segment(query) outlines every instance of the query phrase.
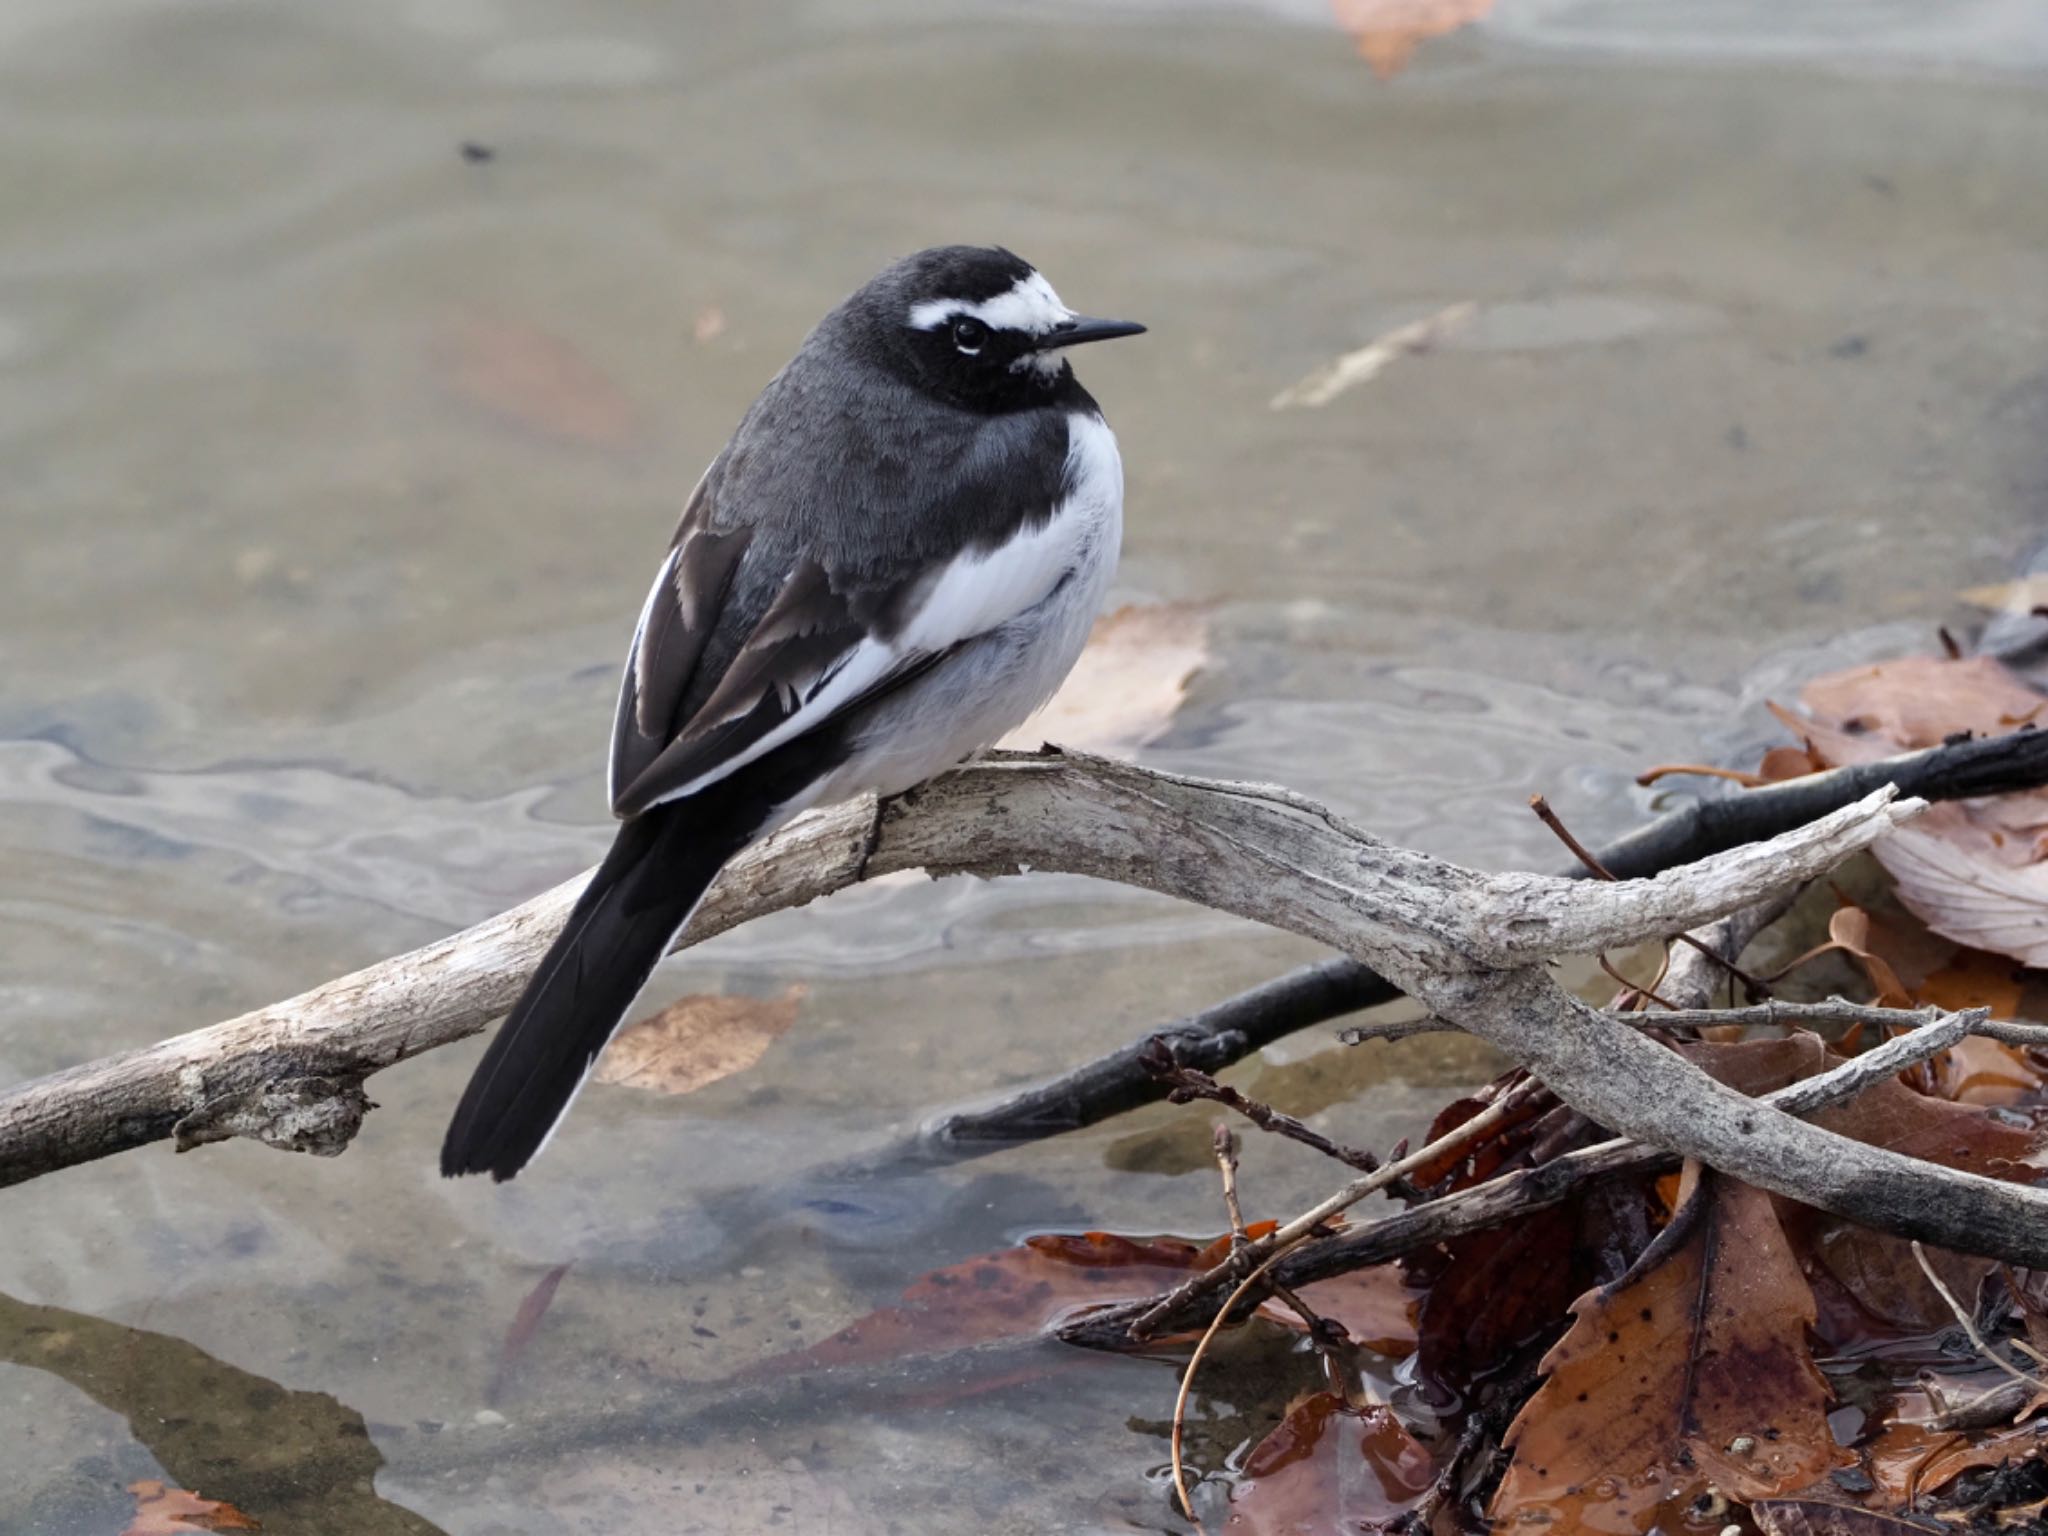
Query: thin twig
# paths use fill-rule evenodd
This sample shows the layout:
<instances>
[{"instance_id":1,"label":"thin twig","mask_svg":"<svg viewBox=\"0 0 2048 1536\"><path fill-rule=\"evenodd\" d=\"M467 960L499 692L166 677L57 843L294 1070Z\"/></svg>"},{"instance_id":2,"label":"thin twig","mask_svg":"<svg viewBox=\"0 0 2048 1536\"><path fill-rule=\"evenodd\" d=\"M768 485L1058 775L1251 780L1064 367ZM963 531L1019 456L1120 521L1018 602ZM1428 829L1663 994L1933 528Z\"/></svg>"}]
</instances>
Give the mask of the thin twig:
<instances>
[{"instance_id":1,"label":"thin twig","mask_svg":"<svg viewBox=\"0 0 2048 1536\"><path fill-rule=\"evenodd\" d=\"M1532 811L1582 865L1595 877L1603 881L1613 881L1617 878L1594 853L1589 850L1571 833L1543 795L1539 793L1530 796L1529 804Z\"/></svg>"},{"instance_id":2,"label":"thin twig","mask_svg":"<svg viewBox=\"0 0 2048 1536\"><path fill-rule=\"evenodd\" d=\"M1238 1194L1236 1175L1239 1164L1237 1139L1227 1124L1219 1123L1214 1127L1213 1150L1220 1169L1223 1196L1229 1218L1233 1251L1240 1248L1250 1241L1243 1217Z\"/></svg>"},{"instance_id":3,"label":"thin twig","mask_svg":"<svg viewBox=\"0 0 2048 1536\"><path fill-rule=\"evenodd\" d=\"M1170 1440L1171 1463L1175 1486L1185 1514L1201 1533L1206 1531L1193 1507L1186 1481L1182 1450L1186 1407L1195 1374L1219 1328L1245 1294L1286 1255L1288 1248L1279 1248L1272 1252L1238 1285L1204 1332L1182 1376L1175 1402Z\"/></svg>"},{"instance_id":4,"label":"thin twig","mask_svg":"<svg viewBox=\"0 0 2048 1536\"><path fill-rule=\"evenodd\" d=\"M1172 1086L1167 1101L1178 1104L1200 1099L1214 1102L1241 1114L1261 1129L1296 1141L1360 1171L1372 1174L1382 1166L1381 1159L1369 1150L1342 1144L1315 1130L1296 1118L1250 1097L1195 1068L1182 1066L1174 1060L1170 1046L1162 1040L1142 1058L1146 1071L1155 1078ZM1391 1187L1403 1199L1420 1200L1422 1192L1403 1179Z\"/></svg>"},{"instance_id":5,"label":"thin twig","mask_svg":"<svg viewBox=\"0 0 2048 1536\"><path fill-rule=\"evenodd\" d=\"M1571 833L1542 794L1530 796L1531 810L1595 878L1609 883L1619 878ZM1679 934L1674 936L1745 984L1753 997L1768 996L1768 988L1759 980L1740 969L1731 957L1720 955L1689 934ZM1653 989L1636 987L1620 974L1603 954L1597 957L1601 968L1624 987L1639 992L1669 1011L1674 1011L1672 1005L1659 997ZM1670 965L1670 940L1664 944L1664 969Z\"/></svg>"},{"instance_id":6,"label":"thin twig","mask_svg":"<svg viewBox=\"0 0 2048 1536\"><path fill-rule=\"evenodd\" d=\"M1175 1306L1222 1288L1242 1265L1292 1246L1316 1232L1325 1222L1391 1183L1474 1142L1497 1127L1517 1100L1511 1092L1425 1147L1387 1163L1374 1172L1350 1183L1323 1201L1210 1270L1182 1284L1131 1325L1131 1334L1144 1339L1156 1328L1156 1318L1162 1318Z\"/></svg>"},{"instance_id":7,"label":"thin twig","mask_svg":"<svg viewBox=\"0 0 2048 1536\"><path fill-rule=\"evenodd\" d=\"M1926 1278L1947 1305L1973 1347L1990 1363L2005 1375L2037 1392L2048 1392L2048 1381L2020 1369L1994 1350L1981 1334L1972 1317L1938 1274L1927 1257L1922 1243L1916 1239L1910 1245L1916 1261Z\"/></svg>"},{"instance_id":8,"label":"thin twig","mask_svg":"<svg viewBox=\"0 0 2048 1536\"><path fill-rule=\"evenodd\" d=\"M1849 1027L1860 1024L1883 1030L1916 1029L1946 1015L1946 1010L1930 1005L1908 1010L1867 1005L1832 996L1825 1000L1796 1002L1774 999L1753 1005L1723 1009L1680 1009L1658 1015L1613 1011L1609 1015L1635 1027L1680 1030L1722 1026L1791 1028L1798 1025L1821 1024ZM1984 1008L1961 1012L1967 1035L2022 1045L2048 1046L2048 1026L1993 1019ZM1347 1045L1398 1039L1425 1033L1463 1032L1461 1027L1437 1016L1346 1029L1340 1037Z\"/></svg>"},{"instance_id":9,"label":"thin twig","mask_svg":"<svg viewBox=\"0 0 2048 1536\"><path fill-rule=\"evenodd\" d=\"M1648 788L1668 776L1700 776L1726 780L1747 789L1760 788L1772 782L1755 773L1704 764L1676 763L1658 765L1639 773L1634 781L1639 787Z\"/></svg>"}]
</instances>

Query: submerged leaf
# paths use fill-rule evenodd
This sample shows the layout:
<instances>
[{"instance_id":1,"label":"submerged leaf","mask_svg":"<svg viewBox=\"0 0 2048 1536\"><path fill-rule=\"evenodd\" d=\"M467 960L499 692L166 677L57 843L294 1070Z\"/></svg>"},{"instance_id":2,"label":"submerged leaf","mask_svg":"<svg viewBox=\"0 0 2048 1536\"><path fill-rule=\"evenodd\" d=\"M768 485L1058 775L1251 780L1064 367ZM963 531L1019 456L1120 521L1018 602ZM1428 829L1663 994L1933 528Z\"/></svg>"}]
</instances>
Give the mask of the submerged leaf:
<instances>
[{"instance_id":1,"label":"submerged leaf","mask_svg":"<svg viewBox=\"0 0 2048 1536\"><path fill-rule=\"evenodd\" d=\"M127 1489L136 1498L136 1514L121 1536L182 1536L186 1533L259 1530L261 1524L227 1503L204 1498L153 1479L131 1483Z\"/></svg>"},{"instance_id":2,"label":"submerged leaf","mask_svg":"<svg viewBox=\"0 0 2048 1536\"><path fill-rule=\"evenodd\" d=\"M1514 1456L1490 1507L1496 1520L1549 1520L1561 1530L1646 1531L1713 1487L1730 1498L1754 1499L1805 1487L1840 1461L1827 1421L1830 1394L1810 1355L1806 1335L1815 1317L1812 1297L1768 1194L1688 1167L1679 1215L1642 1264L1619 1284L1580 1297L1571 1330L1544 1360L1546 1379L1507 1432Z\"/></svg>"},{"instance_id":3,"label":"submerged leaf","mask_svg":"<svg viewBox=\"0 0 2048 1536\"><path fill-rule=\"evenodd\" d=\"M1436 1472L1431 1457L1385 1405L1355 1406L1333 1393L1320 1391L1294 1404L1281 1422L1249 1453L1225 1529L1249 1536L1313 1536L1381 1529L1414 1507L1430 1489Z\"/></svg>"},{"instance_id":4,"label":"submerged leaf","mask_svg":"<svg viewBox=\"0 0 2048 1536\"><path fill-rule=\"evenodd\" d=\"M693 995L682 998L651 1016L626 1027L608 1044L595 1069L595 1081L672 1095L686 1094L754 1065L795 1020L808 987L792 983L779 997L763 998L738 995Z\"/></svg>"},{"instance_id":5,"label":"submerged leaf","mask_svg":"<svg viewBox=\"0 0 2048 1536\"><path fill-rule=\"evenodd\" d=\"M1164 733L1184 698L1189 679L1208 661L1208 609L1201 604L1129 604L1098 619L1086 649L1049 705L998 745L1028 751L1047 743L1126 759Z\"/></svg>"},{"instance_id":6,"label":"submerged leaf","mask_svg":"<svg viewBox=\"0 0 2048 1536\"><path fill-rule=\"evenodd\" d=\"M442 378L453 392L507 422L539 435L584 447L613 448L628 444L637 430L633 409L619 387L570 341L507 315L467 315L448 329L439 341L438 356Z\"/></svg>"},{"instance_id":7,"label":"submerged leaf","mask_svg":"<svg viewBox=\"0 0 2048 1536\"><path fill-rule=\"evenodd\" d=\"M888 1361L1034 1334L1073 1309L1144 1297L1222 1260L1229 1252L1228 1237L1204 1244L1177 1237L1130 1238L1102 1231L1073 1235L1041 1234L1013 1248L984 1255L921 1276L904 1291L900 1305L881 1308L813 1346L765 1361L742 1374L752 1376ZM1252 1226L1254 1236L1273 1229L1270 1221Z\"/></svg>"}]
</instances>

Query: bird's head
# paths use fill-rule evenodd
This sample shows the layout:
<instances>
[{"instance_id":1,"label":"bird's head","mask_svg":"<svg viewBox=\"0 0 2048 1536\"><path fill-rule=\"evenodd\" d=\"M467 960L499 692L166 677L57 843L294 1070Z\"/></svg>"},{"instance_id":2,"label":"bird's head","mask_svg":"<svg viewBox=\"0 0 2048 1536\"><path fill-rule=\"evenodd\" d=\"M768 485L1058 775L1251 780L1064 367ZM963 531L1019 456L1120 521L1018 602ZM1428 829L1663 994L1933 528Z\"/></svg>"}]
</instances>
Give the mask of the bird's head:
<instances>
[{"instance_id":1,"label":"bird's head","mask_svg":"<svg viewBox=\"0 0 2048 1536\"><path fill-rule=\"evenodd\" d=\"M859 344L928 392L982 410L1022 409L1040 403L1072 375L1063 350L1079 344L1143 333L1144 325L1080 315L1068 308L1043 276L1025 260L1000 247L947 246L923 250L890 266L850 299L843 311L857 327Z\"/></svg>"}]
</instances>

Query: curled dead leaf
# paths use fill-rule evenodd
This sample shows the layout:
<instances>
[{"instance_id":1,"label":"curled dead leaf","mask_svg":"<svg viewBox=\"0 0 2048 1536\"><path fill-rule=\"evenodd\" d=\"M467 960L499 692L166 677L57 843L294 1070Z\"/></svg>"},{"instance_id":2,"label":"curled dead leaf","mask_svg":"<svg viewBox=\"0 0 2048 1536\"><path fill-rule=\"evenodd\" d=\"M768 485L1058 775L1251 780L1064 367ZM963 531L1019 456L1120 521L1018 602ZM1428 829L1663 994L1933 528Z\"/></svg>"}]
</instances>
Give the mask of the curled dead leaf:
<instances>
[{"instance_id":1,"label":"curled dead leaf","mask_svg":"<svg viewBox=\"0 0 2048 1536\"><path fill-rule=\"evenodd\" d=\"M793 983L780 996L766 998L724 995L692 995L679 999L654 1015L623 1028L603 1052L594 1075L596 1081L671 1095L686 1094L752 1066L795 1021L808 987Z\"/></svg>"},{"instance_id":2,"label":"curled dead leaf","mask_svg":"<svg viewBox=\"0 0 2048 1536\"><path fill-rule=\"evenodd\" d=\"M1046 742L1114 757L1129 757L1165 732L1184 698L1189 680L1208 660L1209 607L1198 603L1126 605L1100 618L1079 661L1048 706L998 745L1028 751Z\"/></svg>"},{"instance_id":3,"label":"curled dead leaf","mask_svg":"<svg viewBox=\"0 0 2048 1536\"><path fill-rule=\"evenodd\" d=\"M2012 956L2034 966L2048 962L2048 792L2037 791L1934 806L1873 849L1896 883L1900 900L1935 933L1975 948ZM1913 658L1831 674L1808 684L1801 695L1810 719L1775 711L1831 767L1939 744L1960 734L1993 735L2048 723L2048 700L1991 657Z\"/></svg>"}]
</instances>

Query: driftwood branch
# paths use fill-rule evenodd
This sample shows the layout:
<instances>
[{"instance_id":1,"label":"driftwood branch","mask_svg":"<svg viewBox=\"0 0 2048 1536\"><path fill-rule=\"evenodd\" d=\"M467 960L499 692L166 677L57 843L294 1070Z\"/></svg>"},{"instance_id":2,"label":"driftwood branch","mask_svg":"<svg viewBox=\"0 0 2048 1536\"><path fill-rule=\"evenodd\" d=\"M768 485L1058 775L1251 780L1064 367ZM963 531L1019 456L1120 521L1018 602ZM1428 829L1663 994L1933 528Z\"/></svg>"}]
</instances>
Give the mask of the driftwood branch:
<instances>
[{"instance_id":1,"label":"driftwood branch","mask_svg":"<svg viewBox=\"0 0 2048 1536\"><path fill-rule=\"evenodd\" d=\"M954 773L892 803L858 802L803 820L736 861L708 898L693 938L896 869L992 874L1025 867L1091 875L1151 889L1297 932L1371 965L1433 1010L1517 1056L1562 1099L1598 1123L1853 1220L1961 1250L2048 1268L2048 1193L1947 1170L1830 1134L1722 1086L1673 1053L1561 991L1542 962L1567 948L1601 949L1699 926L1824 872L1918 810L1888 788L1784 836L1641 881L1593 887L1537 876L1487 876L1379 842L1282 790L1182 780L1096 759L1044 754L1001 758ZM187 1138L223 1130L334 1151L362 1114L338 1093L392 1062L475 1031L506 1006L575 895L572 881L521 908L453 937L233 1021L30 1083L0 1097L0 1184L185 1131ZM282 1097L290 1115L267 1121L266 1106ZM322 1124L318 1105L340 1105Z\"/></svg>"},{"instance_id":2,"label":"driftwood branch","mask_svg":"<svg viewBox=\"0 0 2048 1536\"><path fill-rule=\"evenodd\" d=\"M1345 955L1307 965L1183 1018L1156 1025L1129 1045L1000 1099L932 1116L920 1135L933 1154L965 1155L1086 1126L1164 1097L1165 1088L1145 1070L1141 1060L1151 1040L1160 1039L1189 1067L1215 1073L1290 1033L1399 999L1401 990L1369 965ZM1596 851L1601 865L1624 879L1647 875L1748 842L1771 838L1890 784L1902 795L1941 801L2016 792L2048 784L2048 732L2027 728L2002 736L1954 743L1734 794L1695 801ZM1442 1025L1376 1027L1372 1036L1390 1038ZM1575 866L1565 873L1581 878L1589 872Z\"/></svg>"}]
</instances>

